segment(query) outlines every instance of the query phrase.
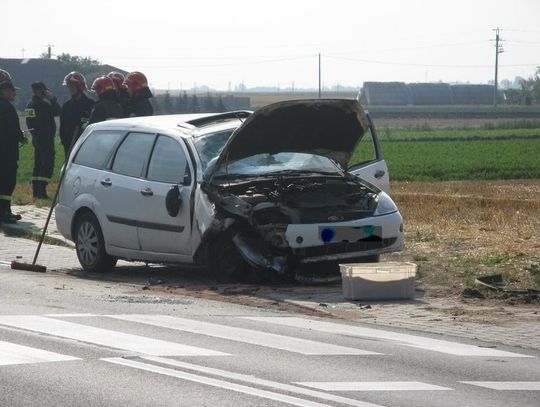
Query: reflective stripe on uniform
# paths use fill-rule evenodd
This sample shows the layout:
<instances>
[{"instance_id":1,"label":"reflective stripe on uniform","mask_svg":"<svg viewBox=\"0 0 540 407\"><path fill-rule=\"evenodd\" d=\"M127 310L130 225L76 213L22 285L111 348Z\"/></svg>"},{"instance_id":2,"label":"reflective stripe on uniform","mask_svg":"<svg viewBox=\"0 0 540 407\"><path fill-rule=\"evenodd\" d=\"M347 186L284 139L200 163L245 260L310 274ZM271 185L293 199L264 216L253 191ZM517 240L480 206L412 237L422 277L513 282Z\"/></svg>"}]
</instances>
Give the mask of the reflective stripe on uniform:
<instances>
[{"instance_id":1,"label":"reflective stripe on uniform","mask_svg":"<svg viewBox=\"0 0 540 407\"><path fill-rule=\"evenodd\" d=\"M6 195L0 195L0 200L3 200L11 202L11 198L13 197Z\"/></svg>"},{"instance_id":2,"label":"reflective stripe on uniform","mask_svg":"<svg viewBox=\"0 0 540 407\"><path fill-rule=\"evenodd\" d=\"M26 118L35 118L36 116L36 114L35 109L31 108L28 108L25 110Z\"/></svg>"},{"instance_id":3,"label":"reflective stripe on uniform","mask_svg":"<svg viewBox=\"0 0 540 407\"><path fill-rule=\"evenodd\" d=\"M51 180L51 178L46 177L34 176L30 179L32 179L32 181L37 181L50 182Z\"/></svg>"}]
</instances>

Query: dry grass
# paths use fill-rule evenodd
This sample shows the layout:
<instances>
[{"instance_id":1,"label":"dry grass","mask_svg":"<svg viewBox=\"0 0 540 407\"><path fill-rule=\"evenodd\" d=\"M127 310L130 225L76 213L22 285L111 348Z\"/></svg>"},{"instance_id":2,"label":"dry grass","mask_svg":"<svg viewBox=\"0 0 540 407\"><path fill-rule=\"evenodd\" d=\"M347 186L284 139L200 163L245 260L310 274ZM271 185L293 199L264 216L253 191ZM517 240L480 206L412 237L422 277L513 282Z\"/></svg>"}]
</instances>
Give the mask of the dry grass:
<instances>
[{"instance_id":1,"label":"dry grass","mask_svg":"<svg viewBox=\"0 0 540 407\"><path fill-rule=\"evenodd\" d=\"M517 181L471 181L426 183L418 182L399 182L392 185L394 198L397 202L405 219L406 245L404 252L397 256L390 256L414 261L419 264L421 281L429 295L445 295L451 292L458 295L465 287L473 285L475 277L487 274L503 273L510 288L540 288L540 277L538 269L540 262L540 180L522 180Z\"/></svg>"}]
</instances>

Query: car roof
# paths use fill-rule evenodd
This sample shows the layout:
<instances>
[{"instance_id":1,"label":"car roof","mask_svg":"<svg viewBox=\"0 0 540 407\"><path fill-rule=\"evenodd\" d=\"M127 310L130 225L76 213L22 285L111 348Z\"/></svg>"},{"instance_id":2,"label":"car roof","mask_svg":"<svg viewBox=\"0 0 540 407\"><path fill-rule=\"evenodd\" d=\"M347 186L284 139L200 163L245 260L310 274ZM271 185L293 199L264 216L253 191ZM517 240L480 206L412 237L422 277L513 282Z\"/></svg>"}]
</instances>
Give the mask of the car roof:
<instances>
[{"instance_id":1,"label":"car roof","mask_svg":"<svg viewBox=\"0 0 540 407\"><path fill-rule=\"evenodd\" d=\"M222 130L237 128L252 112L250 111L233 111L235 112L217 113L183 114L167 115L159 115L121 119L115 119L93 124L91 129L96 130L116 129L121 130L163 132L170 134L177 135L183 138L189 138L196 137Z\"/></svg>"}]
</instances>

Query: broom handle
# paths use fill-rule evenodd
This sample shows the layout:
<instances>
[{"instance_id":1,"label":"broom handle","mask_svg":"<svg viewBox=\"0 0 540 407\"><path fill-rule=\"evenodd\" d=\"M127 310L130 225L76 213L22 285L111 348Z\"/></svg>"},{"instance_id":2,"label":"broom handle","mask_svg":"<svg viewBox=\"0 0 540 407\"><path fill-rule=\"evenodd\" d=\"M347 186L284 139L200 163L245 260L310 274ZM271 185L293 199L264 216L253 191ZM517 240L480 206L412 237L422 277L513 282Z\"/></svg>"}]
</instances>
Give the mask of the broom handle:
<instances>
[{"instance_id":1,"label":"broom handle","mask_svg":"<svg viewBox=\"0 0 540 407\"><path fill-rule=\"evenodd\" d=\"M74 134L71 141L67 157L65 157L64 164L60 176L59 182L52 201L51 205L38 245L31 265L35 265L48 228L49 223L57 200L59 195L60 188L62 184L64 178L67 165L70 154L76 139L75 135L78 135L80 126L75 129Z\"/></svg>"}]
</instances>

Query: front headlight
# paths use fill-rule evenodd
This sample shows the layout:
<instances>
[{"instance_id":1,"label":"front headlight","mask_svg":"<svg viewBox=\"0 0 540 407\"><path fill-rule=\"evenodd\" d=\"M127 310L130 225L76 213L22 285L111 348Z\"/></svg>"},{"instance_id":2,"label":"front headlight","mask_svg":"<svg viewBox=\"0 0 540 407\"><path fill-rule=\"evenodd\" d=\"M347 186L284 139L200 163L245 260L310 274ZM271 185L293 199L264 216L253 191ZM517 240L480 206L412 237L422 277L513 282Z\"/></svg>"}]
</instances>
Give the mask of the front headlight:
<instances>
[{"instance_id":1,"label":"front headlight","mask_svg":"<svg viewBox=\"0 0 540 407\"><path fill-rule=\"evenodd\" d=\"M378 196L376 209L373 216L385 215L391 213L396 212L398 209L396 205L389 195L384 192L380 192Z\"/></svg>"}]
</instances>

